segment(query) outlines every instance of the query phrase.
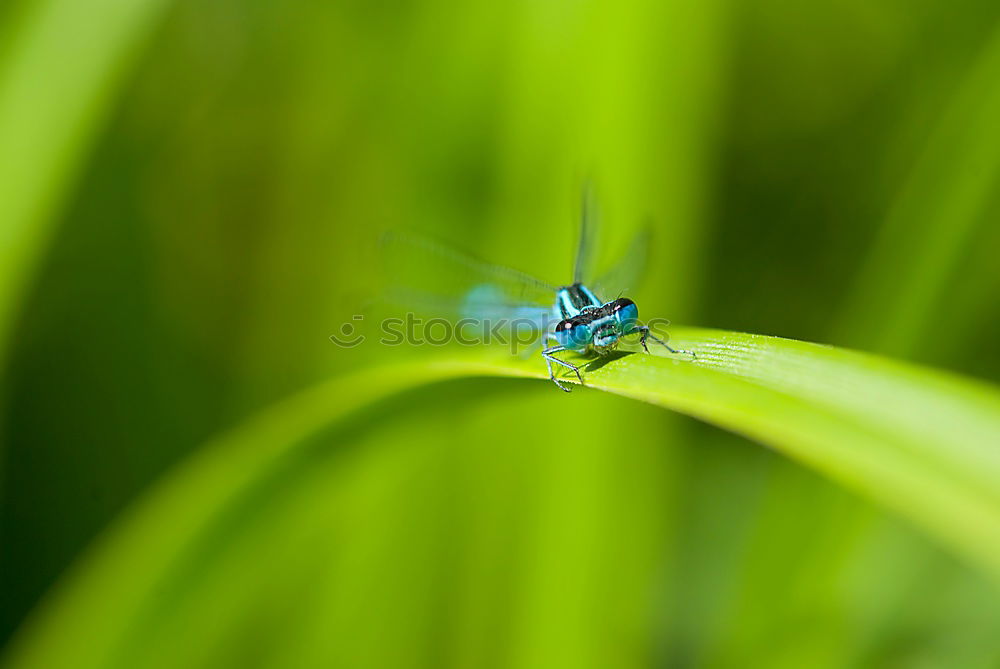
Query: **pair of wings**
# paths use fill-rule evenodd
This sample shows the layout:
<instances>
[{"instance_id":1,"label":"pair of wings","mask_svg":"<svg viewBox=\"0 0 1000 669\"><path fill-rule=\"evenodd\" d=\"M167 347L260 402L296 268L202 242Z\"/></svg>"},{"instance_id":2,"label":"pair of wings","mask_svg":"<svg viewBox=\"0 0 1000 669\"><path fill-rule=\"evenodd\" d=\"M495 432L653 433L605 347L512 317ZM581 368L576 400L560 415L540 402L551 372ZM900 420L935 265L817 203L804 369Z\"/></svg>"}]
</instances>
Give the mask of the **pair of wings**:
<instances>
[{"instance_id":1,"label":"pair of wings","mask_svg":"<svg viewBox=\"0 0 1000 669\"><path fill-rule=\"evenodd\" d=\"M490 264L430 239L400 232L390 232L383 237L381 254L388 283L385 296L388 303L423 316L449 319L506 320L542 332L559 320L554 308L556 295L561 284L551 284L515 269ZM587 274L589 259L579 254L574 279L585 284L604 300L613 299L636 287L645 269L649 230L642 230L632 241L625 256L608 271L589 282ZM586 242L580 246L586 252Z\"/></svg>"},{"instance_id":2,"label":"pair of wings","mask_svg":"<svg viewBox=\"0 0 1000 669\"><path fill-rule=\"evenodd\" d=\"M560 286L570 283L584 283L602 299L613 299L636 287L645 269L650 235L646 227L635 236L621 260L600 276L593 273L594 251L597 243L595 209L588 189L584 195L580 240L572 282L550 284L519 270L490 264L430 239L401 232L388 232L382 239L383 274L388 277L386 300L397 307L426 316L449 319L504 320L538 331L546 330L559 319L554 307L556 294Z\"/></svg>"}]
</instances>

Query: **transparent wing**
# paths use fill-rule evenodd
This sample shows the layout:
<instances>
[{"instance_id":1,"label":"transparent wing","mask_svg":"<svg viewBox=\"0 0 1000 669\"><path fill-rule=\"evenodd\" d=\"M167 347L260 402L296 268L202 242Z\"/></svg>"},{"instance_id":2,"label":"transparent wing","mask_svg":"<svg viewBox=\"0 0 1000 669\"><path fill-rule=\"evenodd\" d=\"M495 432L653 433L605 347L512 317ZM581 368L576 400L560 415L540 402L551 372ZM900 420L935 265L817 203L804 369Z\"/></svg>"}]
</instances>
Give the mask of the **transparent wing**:
<instances>
[{"instance_id":1,"label":"transparent wing","mask_svg":"<svg viewBox=\"0 0 1000 669\"><path fill-rule=\"evenodd\" d=\"M651 233L648 223L636 234L625 253L618 262L594 281L594 288L603 299L609 300L632 294L640 285L648 264Z\"/></svg>"},{"instance_id":2,"label":"transparent wing","mask_svg":"<svg viewBox=\"0 0 1000 669\"><path fill-rule=\"evenodd\" d=\"M469 319L480 321L510 321L513 327L539 331L547 327L553 318L553 307L557 288L518 270L486 263L434 240L412 234L393 231L383 235L380 252L386 284L383 291L384 301L395 309L419 314L426 317L452 320Z\"/></svg>"},{"instance_id":3,"label":"transparent wing","mask_svg":"<svg viewBox=\"0 0 1000 669\"><path fill-rule=\"evenodd\" d=\"M589 181L583 188L581 207L581 217L580 234L574 268L574 283L580 283L585 282L593 277L594 252L598 242L597 238L599 221L595 198L592 186Z\"/></svg>"}]
</instances>

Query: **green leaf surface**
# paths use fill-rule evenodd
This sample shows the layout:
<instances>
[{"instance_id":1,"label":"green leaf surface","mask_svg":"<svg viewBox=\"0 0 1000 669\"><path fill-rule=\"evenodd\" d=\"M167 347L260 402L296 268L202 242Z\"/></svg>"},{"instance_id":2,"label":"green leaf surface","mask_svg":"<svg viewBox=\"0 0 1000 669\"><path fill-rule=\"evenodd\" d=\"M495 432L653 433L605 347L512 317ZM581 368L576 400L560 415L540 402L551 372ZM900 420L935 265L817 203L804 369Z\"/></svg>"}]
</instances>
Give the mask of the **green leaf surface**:
<instances>
[{"instance_id":1,"label":"green leaf surface","mask_svg":"<svg viewBox=\"0 0 1000 669\"><path fill-rule=\"evenodd\" d=\"M988 385L884 358L820 345L757 335L675 328L672 343L698 351L697 359L628 353L591 364L584 377L586 385L681 412L744 435L779 450L905 516L998 580L1000 573L1000 391ZM38 610L5 660L8 667L133 666L150 647L144 639L163 627L155 611L164 608L163 592L189 591L171 599L189 625L217 625L226 618L216 607L228 605L236 612L249 587L262 581L256 572L230 573L222 580L198 576L210 551L247 551L278 543L267 529L311 524L310 520L282 516L282 506L265 483L308 447L309 439L363 409L378 414L380 401L406 390L459 377L507 376L545 379L544 366L536 359L494 358L490 352L475 351L400 363L335 379L287 400L203 448L129 511ZM290 483L308 510L337 507L323 496L335 489L321 469L311 466L289 471L308 473ZM275 526L250 521L243 545L231 536L236 510L249 501L272 515ZM583 400L578 391L560 397L568 407ZM294 575L294 564L269 566ZM289 550L283 559L301 559L301 551ZM413 466L397 463L400 472ZM227 583L219 593L209 589Z\"/></svg>"}]
</instances>

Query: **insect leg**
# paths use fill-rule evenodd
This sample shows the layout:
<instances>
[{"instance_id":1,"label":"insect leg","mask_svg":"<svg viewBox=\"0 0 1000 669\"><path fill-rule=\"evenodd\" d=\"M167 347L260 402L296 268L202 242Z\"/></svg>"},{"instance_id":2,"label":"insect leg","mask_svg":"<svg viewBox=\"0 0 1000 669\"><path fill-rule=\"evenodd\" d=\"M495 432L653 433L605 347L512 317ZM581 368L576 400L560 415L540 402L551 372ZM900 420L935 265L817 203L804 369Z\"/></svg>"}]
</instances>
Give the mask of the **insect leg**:
<instances>
[{"instance_id":1,"label":"insect leg","mask_svg":"<svg viewBox=\"0 0 1000 669\"><path fill-rule=\"evenodd\" d=\"M575 373L582 385L582 377L578 367L568 362L555 357L553 354L567 350L564 346L553 346L542 350L542 355L546 361L547 366L550 378L559 388L566 392L571 392L571 389L563 385L556 377L553 371L552 364L554 362L566 368L570 369Z\"/></svg>"},{"instance_id":2,"label":"insect leg","mask_svg":"<svg viewBox=\"0 0 1000 669\"><path fill-rule=\"evenodd\" d=\"M632 333L638 332L641 333L641 337L640 342L647 353L649 352L647 344L647 339L651 339L665 347L669 351L674 354L683 353L691 355L693 358L697 358L696 352L682 349L675 349L671 347L664 341L652 334L648 326L636 326Z\"/></svg>"}]
</instances>

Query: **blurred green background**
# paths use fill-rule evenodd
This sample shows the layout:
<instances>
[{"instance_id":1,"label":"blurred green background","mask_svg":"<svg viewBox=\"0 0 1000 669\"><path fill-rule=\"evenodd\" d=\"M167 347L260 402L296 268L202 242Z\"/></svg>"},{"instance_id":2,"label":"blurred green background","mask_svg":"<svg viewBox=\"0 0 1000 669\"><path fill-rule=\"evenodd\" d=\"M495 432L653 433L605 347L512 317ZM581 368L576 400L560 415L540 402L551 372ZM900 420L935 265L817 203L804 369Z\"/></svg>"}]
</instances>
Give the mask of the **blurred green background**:
<instances>
[{"instance_id":1,"label":"blurred green background","mask_svg":"<svg viewBox=\"0 0 1000 669\"><path fill-rule=\"evenodd\" d=\"M581 186L588 177L598 186L609 262L647 219L654 223L653 264L635 296L647 317L852 346L1000 381L1000 225L1000 4L983 0L705 0L395 2L228 0L130 3L14 0L0 7L0 81L27 61L24 35L66 13L29 84L23 123L56 140L71 127L65 150L0 144L0 174L47 183L33 196L20 186L0 190L0 226L30 225L42 230L35 245L9 245L0 256L16 280L4 331L0 505L0 640L16 639L25 619L94 541L208 440L316 381L422 351L337 348L327 338L369 303L380 281L369 250L383 229L412 229L557 283L570 277ZM428 387L379 404L328 431L238 504L127 619L105 666L575 667L1000 667L1000 606L996 586L902 522L796 464L733 434L592 390L565 396L546 382L467 379ZM44 75L105 48L104 79L88 93Z\"/></svg>"}]
</instances>

